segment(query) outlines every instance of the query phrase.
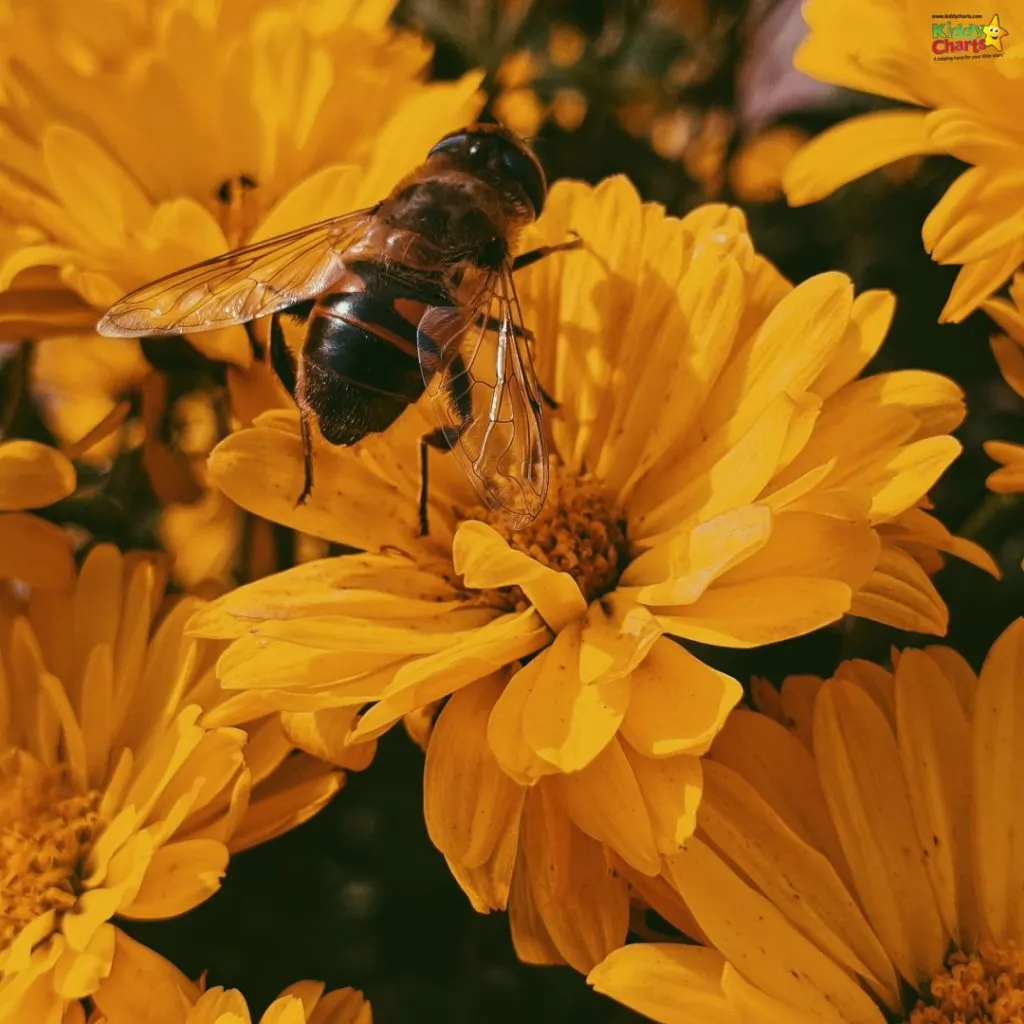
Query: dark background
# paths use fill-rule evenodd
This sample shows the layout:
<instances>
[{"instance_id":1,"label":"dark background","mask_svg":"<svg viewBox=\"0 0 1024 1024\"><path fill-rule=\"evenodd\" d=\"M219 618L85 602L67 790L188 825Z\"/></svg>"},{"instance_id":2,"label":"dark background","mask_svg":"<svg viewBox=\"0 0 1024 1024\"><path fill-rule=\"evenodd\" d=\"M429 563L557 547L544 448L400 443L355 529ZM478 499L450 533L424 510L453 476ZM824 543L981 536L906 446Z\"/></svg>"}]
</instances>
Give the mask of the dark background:
<instances>
[{"instance_id":1,"label":"dark background","mask_svg":"<svg viewBox=\"0 0 1024 1024\"><path fill-rule=\"evenodd\" d=\"M899 300L895 324L871 371L921 367L952 376L966 391L970 415L958 434L966 450L932 493L939 515L947 525L989 547L1007 578L1000 584L968 565L950 564L936 579L952 613L949 640L977 666L994 637L1024 608L1024 510L1018 500L989 496L983 482L994 466L980 448L984 438L1024 441L1022 403L1001 380L987 343L993 327L981 313L956 326L936 323L956 270L934 266L922 249L920 224L960 168L953 160L928 160L907 180L878 172L822 202L793 211L781 200L746 204L730 190L728 165L745 140L774 124L786 123L811 133L878 103L874 98L809 87L783 74L795 5L685 0L658 3L604 2L513 3L412 0L400 6L399 19L430 34L438 44L434 73L447 78L470 66L485 66L493 89L502 57L514 46L535 50L543 70L531 85L544 103L565 87L577 88L587 100L586 117L573 132L545 122L534 144L551 177L571 176L592 181L625 171L646 197L680 213L708 198L744 204L756 245L795 281L829 268L849 272L858 288L892 288ZM303 977L324 978L331 987L353 984L367 992L378 1024L406 1024L413 1021L502 1022L626 1021L640 1019L589 991L583 979L568 969L530 968L515 963L504 915L476 916L425 835L421 804L422 755L399 729L384 739L373 767L350 778L343 794L313 822L274 842L235 858L221 893L183 920L128 928L193 976L208 968L210 983L240 987L256 1015L282 987ZM701 651L702 656L745 680L753 672L778 682L790 672L829 674L843 656L886 658L890 646L926 641L871 623L853 620L811 636L751 652ZM699 133L711 118L727 125L719 173L695 178L687 169L687 153L659 155L650 144L658 123L681 112ZM542 66L552 27L576 26L587 40L584 55L569 68ZM99 518L92 525L125 541L129 523ZM626 114L644 105L644 118Z\"/></svg>"}]
</instances>

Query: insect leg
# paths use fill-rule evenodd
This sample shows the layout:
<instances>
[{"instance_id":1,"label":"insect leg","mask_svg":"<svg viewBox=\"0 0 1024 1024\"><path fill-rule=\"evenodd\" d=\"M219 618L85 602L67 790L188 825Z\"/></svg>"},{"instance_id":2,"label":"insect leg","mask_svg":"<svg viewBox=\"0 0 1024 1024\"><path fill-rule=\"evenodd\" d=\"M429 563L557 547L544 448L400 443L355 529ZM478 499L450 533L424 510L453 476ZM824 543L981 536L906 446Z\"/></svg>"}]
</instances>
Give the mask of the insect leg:
<instances>
[{"instance_id":1,"label":"insect leg","mask_svg":"<svg viewBox=\"0 0 1024 1024\"><path fill-rule=\"evenodd\" d=\"M294 397L297 389L297 372L296 359L285 340L278 313L271 315L270 340L270 354L271 366L274 371L287 391Z\"/></svg>"},{"instance_id":2,"label":"insect leg","mask_svg":"<svg viewBox=\"0 0 1024 1024\"><path fill-rule=\"evenodd\" d=\"M442 451L450 451L472 420L472 398L470 390L470 375L461 354L456 353L451 361L448 383L449 393L453 406L458 415L459 423L457 427L440 427L420 438L419 448L420 462L419 522L422 536L430 534L427 511L429 491L428 486L428 449L432 447Z\"/></svg>"},{"instance_id":3,"label":"insect leg","mask_svg":"<svg viewBox=\"0 0 1024 1024\"><path fill-rule=\"evenodd\" d=\"M541 247L521 254L514 258L512 262L512 270L516 271L529 266L554 253L582 248L584 243L579 234L573 231L573 238L566 242Z\"/></svg>"},{"instance_id":4,"label":"insect leg","mask_svg":"<svg viewBox=\"0 0 1024 1024\"><path fill-rule=\"evenodd\" d=\"M312 491L313 481L313 456L311 430L308 415L305 410L300 410L300 427L303 450L304 472L304 484L303 489L296 503L296 507L304 505Z\"/></svg>"}]
</instances>

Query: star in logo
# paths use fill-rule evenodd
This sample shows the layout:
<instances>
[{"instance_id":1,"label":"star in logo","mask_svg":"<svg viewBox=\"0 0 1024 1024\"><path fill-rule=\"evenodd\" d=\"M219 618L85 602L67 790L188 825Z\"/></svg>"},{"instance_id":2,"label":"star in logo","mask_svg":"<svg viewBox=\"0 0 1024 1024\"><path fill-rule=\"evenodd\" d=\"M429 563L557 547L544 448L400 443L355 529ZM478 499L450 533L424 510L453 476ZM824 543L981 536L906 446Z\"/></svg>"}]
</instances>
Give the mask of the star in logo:
<instances>
[{"instance_id":1,"label":"star in logo","mask_svg":"<svg viewBox=\"0 0 1024 1024\"><path fill-rule=\"evenodd\" d=\"M1002 38L1010 34L1009 32L1001 26L998 14L994 14L989 24L982 28L985 38L985 46L993 48L1002 53Z\"/></svg>"}]
</instances>

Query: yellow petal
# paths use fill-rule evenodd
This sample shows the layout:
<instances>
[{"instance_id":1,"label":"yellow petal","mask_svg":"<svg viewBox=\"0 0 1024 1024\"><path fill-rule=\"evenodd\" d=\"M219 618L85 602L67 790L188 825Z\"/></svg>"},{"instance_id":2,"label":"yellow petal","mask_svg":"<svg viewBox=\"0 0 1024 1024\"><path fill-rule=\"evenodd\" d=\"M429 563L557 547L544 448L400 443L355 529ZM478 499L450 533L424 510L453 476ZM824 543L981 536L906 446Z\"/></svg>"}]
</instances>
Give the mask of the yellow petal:
<instances>
[{"instance_id":1,"label":"yellow petal","mask_svg":"<svg viewBox=\"0 0 1024 1024\"><path fill-rule=\"evenodd\" d=\"M499 897L492 909L503 909L507 901L515 857L497 856L516 849L525 790L503 772L487 744L487 720L502 690L502 679L491 676L459 691L447 702L431 734L424 769L424 816L429 837L448 859L466 870L487 867L492 880L489 889Z\"/></svg>"},{"instance_id":2,"label":"yellow petal","mask_svg":"<svg viewBox=\"0 0 1024 1024\"><path fill-rule=\"evenodd\" d=\"M621 586L637 587L636 600L646 605L686 605L695 602L718 577L756 552L768 541L772 528L772 512L766 505L756 504L730 509L693 528L684 528L642 553L631 562L621 577Z\"/></svg>"},{"instance_id":3,"label":"yellow petal","mask_svg":"<svg viewBox=\"0 0 1024 1024\"><path fill-rule=\"evenodd\" d=\"M519 670L510 669L511 675L492 711L487 726L488 743L498 763L506 774L523 786L530 786L540 777L560 771L555 765L539 757L525 739L523 727L523 716L526 703L547 667L544 657L535 657Z\"/></svg>"},{"instance_id":4,"label":"yellow petal","mask_svg":"<svg viewBox=\"0 0 1024 1024\"><path fill-rule=\"evenodd\" d=\"M199 995L197 988L167 960L119 930L115 930L115 948L111 970L92 997L101 1013L111 1022L146 1019L154 1024L181 1024Z\"/></svg>"},{"instance_id":5,"label":"yellow petal","mask_svg":"<svg viewBox=\"0 0 1024 1024\"><path fill-rule=\"evenodd\" d=\"M941 597L925 572L910 555L896 547L884 544L874 572L853 597L849 613L903 629L937 635L945 635L948 624L948 611Z\"/></svg>"},{"instance_id":6,"label":"yellow petal","mask_svg":"<svg viewBox=\"0 0 1024 1024\"><path fill-rule=\"evenodd\" d=\"M685 608L685 614L663 614L656 608L658 621L667 633L703 643L727 647L748 648L803 635L837 620L850 609L852 596L849 586L836 580L795 576L772 578L713 588L695 603Z\"/></svg>"},{"instance_id":7,"label":"yellow petal","mask_svg":"<svg viewBox=\"0 0 1024 1024\"><path fill-rule=\"evenodd\" d=\"M920 844L929 851L926 865L946 929L960 948L977 948L978 925L971 873L971 803L970 726L953 688L938 664L924 652L906 649L900 656L895 679L895 709L899 751L909 791Z\"/></svg>"},{"instance_id":8,"label":"yellow petal","mask_svg":"<svg viewBox=\"0 0 1024 1024\"><path fill-rule=\"evenodd\" d=\"M794 1007L790 1004L774 999L749 982L727 962L722 973L722 989L730 1006L734 1009L741 1019L747 1021L756 1021L760 1024L824 1024L835 1021L834 1017Z\"/></svg>"},{"instance_id":9,"label":"yellow petal","mask_svg":"<svg viewBox=\"0 0 1024 1024\"><path fill-rule=\"evenodd\" d=\"M896 299L892 292L881 290L867 290L856 297L851 308L850 319L842 340L833 358L812 385L813 392L826 399L855 379L878 351L890 327L895 310Z\"/></svg>"},{"instance_id":10,"label":"yellow petal","mask_svg":"<svg viewBox=\"0 0 1024 1024\"><path fill-rule=\"evenodd\" d=\"M306 755L292 755L269 779L255 788L247 811L239 828L230 838L231 852L238 852L273 838L303 823L316 814L338 791L344 783L345 775L337 771L325 771L323 763Z\"/></svg>"},{"instance_id":11,"label":"yellow petal","mask_svg":"<svg viewBox=\"0 0 1024 1024\"><path fill-rule=\"evenodd\" d=\"M948 299L940 315L940 322L960 322L1005 282L1024 260L1024 239L991 256L965 265L958 274Z\"/></svg>"},{"instance_id":12,"label":"yellow petal","mask_svg":"<svg viewBox=\"0 0 1024 1024\"><path fill-rule=\"evenodd\" d=\"M1005 336L996 336L991 339L991 347L1000 369L1008 385L1020 396L1024 398L1024 347Z\"/></svg>"},{"instance_id":13,"label":"yellow petal","mask_svg":"<svg viewBox=\"0 0 1024 1024\"><path fill-rule=\"evenodd\" d=\"M754 336L732 353L699 417L697 427L704 437L712 436L721 427L728 425L729 435L737 441L778 398L781 393L797 394L806 389L821 372L844 335L853 303L853 288L848 276L832 272L818 275L798 285L775 306ZM794 349L791 342L793 336L804 339L799 349Z\"/></svg>"},{"instance_id":14,"label":"yellow petal","mask_svg":"<svg viewBox=\"0 0 1024 1024\"><path fill-rule=\"evenodd\" d=\"M586 614L586 602L575 581L568 573L558 572L541 564L526 554L514 549L491 527L481 522L469 521L459 525L453 544L452 555L455 572L463 576L465 586L476 589L485 589L518 586L552 630L557 631Z\"/></svg>"},{"instance_id":15,"label":"yellow petal","mask_svg":"<svg viewBox=\"0 0 1024 1024\"><path fill-rule=\"evenodd\" d=\"M733 769L755 788L792 831L803 840L823 853L846 883L849 878L849 870L827 808L811 753L790 730L763 715L738 708L727 720L714 745L713 756L715 760Z\"/></svg>"},{"instance_id":16,"label":"yellow petal","mask_svg":"<svg viewBox=\"0 0 1024 1024\"><path fill-rule=\"evenodd\" d=\"M0 512L17 511L50 505L72 493L76 485L76 476L74 468L68 459L54 448L33 441L13 440L0 443Z\"/></svg>"},{"instance_id":17,"label":"yellow petal","mask_svg":"<svg viewBox=\"0 0 1024 1024\"><path fill-rule=\"evenodd\" d=\"M580 678L584 685L610 682L628 675L640 664L662 633L652 615L643 607L635 604L627 594L621 591L615 591L590 605L584 619L580 643L579 666Z\"/></svg>"},{"instance_id":18,"label":"yellow petal","mask_svg":"<svg viewBox=\"0 0 1024 1024\"><path fill-rule=\"evenodd\" d=\"M783 913L797 929L846 970L860 975L893 1011L900 1009L899 982L892 965L856 903L827 859L793 833L749 783L726 766L710 760L705 767L705 791L700 812L701 826L710 842Z\"/></svg>"},{"instance_id":19,"label":"yellow petal","mask_svg":"<svg viewBox=\"0 0 1024 1024\"><path fill-rule=\"evenodd\" d=\"M376 749L376 743L372 741L360 744L352 744L349 738L356 719L358 708L352 706L304 712L283 712L280 717L285 735L300 749L334 765L358 771L365 769L372 760Z\"/></svg>"},{"instance_id":20,"label":"yellow petal","mask_svg":"<svg viewBox=\"0 0 1024 1024\"><path fill-rule=\"evenodd\" d=\"M532 891L525 857L519 857L513 875L508 906L510 934L517 957L521 962L538 965L563 965L567 962L556 946L544 922Z\"/></svg>"},{"instance_id":21,"label":"yellow petal","mask_svg":"<svg viewBox=\"0 0 1024 1024\"><path fill-rule=\"evenodd\" d=\"M581 624L577 622L560 632L551 647L539 654L536 660L543 663L523 704L522 715L523 738L537 756L564 772L576 772L591 763L615 736L629 703L630 685L628 678L618 677L586 684L579 677Z\"/></svg>"},{"instance_id":22,"label":"yellow petal","mask_svg":"<svg viewBox=\"0 0 1024 1024\"><path fill-rule=\"evenodd\" d=\"M109 974L115 951L115 928L107 922L99 927L84 950L78 951L66 949L54 967L53 986L55 991L66 1000L81 999L95 991L102 979Z\"/></svg>"},{"instance_id":23,"label":"yellow petal","mask_svg":"<svg viewBox=\"0 0 1024 1024\"><path fill-rule=\"evenodd\" d=\"M119 912L129 919L153 920L178 916L203 902L218 890L228 862L228 849L221 843L206 838L171 843L161 847L154 853L141 888L132 902Z\"/></svg>"},{"instance_id":24,"label":"yellow petal","mask_svg":"<svg viewBox=\"0 0 1024 1024\"><path fill-rule=\"evenodd\" d=\"M622 747L641 793L648 813L656 847L659 853L672 854L694 833L703 787L703 779L700 758L687 754L657 759L644 757L627 744Z\"/></svg>"},{"instance_id":25,"label":"yellow petal","mask_svg":"<svg viewBox=\"0 0 1024 1024\"><path fill-rule=\"evenodd\" d=\"M834 1019L837 1015L850 1024L881 1024L884 1018L872 999L842 968L794 928L773 904L744 883L709 847L694 837L679 854L666 859L666 872L717 949L752 983L768 995L802 1009Z\"/></svg>"},{"instance_id":26,"label":"yellow petal","mask_svg":"<svg viewBox=\"0 0 1024 1024\"><path fill-rule=\"evenodd\" d=\"M975 882L983 927L996 941L1013 940L1024 943L1024 841L1019 828L1024 810L1024 619L1018 618L1004 631L991 648L980 673L975 702L973 727L974 833Z\"/></svg>"},{"instance_id":27,"label":"yellow petal","mask_svg":"<svg viewBox=\"0 0 1024 1024\"><path fill-rule=\"evenodd\" d=\"M66 591L71 589L75 580L75 569L72 553L72 544L69 535L58 526L28 514L0 514L0 578L20 580L32 588Z\"/></svg>"},{"instance_id":28,"label":"yellow petal","mask_svg":"<svg viewBox=\"0 0 1024 1024\"><path fill-rule=\"evenodd\" d=\"M909 156L939 152L942 148L930 139L926 126L926 113L917 111L886 111L867 114L848 119L816 136L792 159L783 175L783 188L791 205L799 206L818 201L842 186L868 173L895 161Z\"/></svg>"},{"instance_id":29,"label":"yellow petal","mask_svg":"<svg viewBox=\"0 0 1024 1024\"><path fill-rule=\"evenodd\" d=\"M730 712L742 697L742 687L735 679L708 666L678 644L663 638L655 644L647 658L632 674L630 704L622 723L622 733L633 748L646 757L672 757L680 754L699 755L707 752Z\"/></svg>"},{"instance_id":30,"label":"yellow petal","mask_svg":"<svg viewBox=\"0 0 1024 1024\"><path fill-rule=\"evenodd\" d=\"M381 700L364 714L352 736L353 742L378 736L405 714L535 652L547 644L550 634L535 611L531 609L521 614L505 615L476 630L467 637L437 653L409 661L399 668Z\"/></svg>"},{"instance_id":31,"label":"yellow petal","mask_svg":"<svg viewBox=\"0 0 1024 1024\"><path fill-rule=\"evenodd\" d=\"M924 865L927 854L914 828L910 799L894 735L879 707L854 683L834 681L825 684L816 702L814 721L814 753L824 794L846 856L860 901L868 918L901 974L913 983L925 982L940 969L948 941Z\"/></svg>"},{"instance_id":32,"label":"yellow petal","mask_svg":"<svg viewBox=\"0 0 1024 1024\"><path fill-rule=\"evenodd\" d=\"M319 466L321 485L315 486L306 504L296 506L303 486L302 449L297 418L289 417L289 431L274 429L262 424L232 434L218 445L207 462L212 481L238 505L265 518L318 537L368 551L391 547L403 552L418 547L418 526L415 496L401 494L395 486L371 473L350 449L338 449L324 444L316 445L314 473ZM431 521L432 531L444 531L444 525L436 515ZM332 485L331 481L344 481L344 486Z\"/></svg>"},{"instance_id":33,"label":"yellow petal","mask_svg":"<svg viewBox=\"0 0 1024 1024\"><path fill-rule=\"evenodd\" d=\"M542 784L557 794L563 808L583 832L608 846L634 868L649 875L657 874L660 869L660 860L654 838L650 816L633 770L618 741L613 739L583 770L553 777Z\"/></svg>"},{"instance_id":34,"label":"yellow petal","mask_svg":"<svg viewBox=\"0 0 1024 1024\"><path fill-rule=\"evenodd\" d=\"M609 868L601 845L576 828L547 792L543 782L529 793L524 808L521 855L526 858L528 879L536 910L554 947L563 958L578 971L588 971L625 941L628 928L628 893L625 881L614 876Z\"/></svg>"},{"instance_id":35,"label":"yellow petal","mask_svg":"<svg viewBox=\"0 0 1024 1024\"><path fill-rule=\"evenodd\" d=\"M739 1024L742 1019L729 1005L722 990L721 979L725 960L717 950L680 944L640 943L618 949L591 971L586 980L597 991L612 998L652 1020L667 1024Z\"/></svg>"}]
</instances>

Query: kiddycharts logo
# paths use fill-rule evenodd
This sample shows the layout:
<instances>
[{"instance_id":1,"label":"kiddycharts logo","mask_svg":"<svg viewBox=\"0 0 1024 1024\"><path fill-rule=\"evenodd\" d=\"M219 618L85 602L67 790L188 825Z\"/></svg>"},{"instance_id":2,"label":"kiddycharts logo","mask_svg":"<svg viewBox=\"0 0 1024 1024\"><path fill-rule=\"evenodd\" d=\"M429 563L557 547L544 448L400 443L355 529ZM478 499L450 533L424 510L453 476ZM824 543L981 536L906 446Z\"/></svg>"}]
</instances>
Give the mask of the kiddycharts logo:
<instances>
[{"instance_id":1,"label":"kiddycharts logo","mask_svg":"<svg viewBox=\"0 0 1024 1024\"><path fill-rule=\"evenodd\" d=\"M933 14L931 28L932 32L931 45L933 60L957 60L999 57L1003 56L1003 38L1009 35L1009 31L1003 27L999 14L993 14L989 20L979 14L968 15L964 14L941 15Z\"/></svg>"}]
</instances>

